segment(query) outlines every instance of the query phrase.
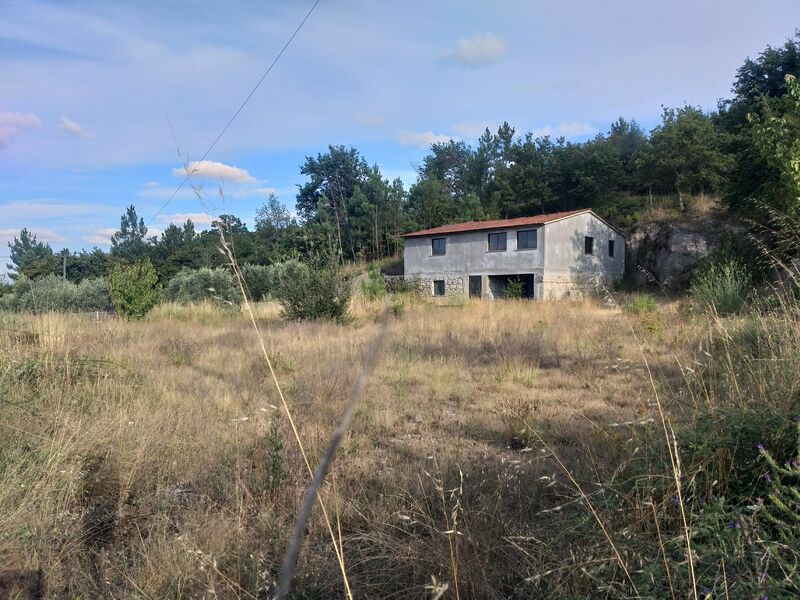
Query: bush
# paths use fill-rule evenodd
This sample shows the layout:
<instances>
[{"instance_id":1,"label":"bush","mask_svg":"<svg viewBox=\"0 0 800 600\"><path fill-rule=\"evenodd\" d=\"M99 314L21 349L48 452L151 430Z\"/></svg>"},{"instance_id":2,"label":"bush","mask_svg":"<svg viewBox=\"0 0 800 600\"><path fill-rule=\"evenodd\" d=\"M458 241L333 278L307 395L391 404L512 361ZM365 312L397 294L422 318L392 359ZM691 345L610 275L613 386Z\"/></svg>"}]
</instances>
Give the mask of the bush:
<instances>
[{"instance_id":1,"label":"bush","mask_svg":"<svg viewBox=\"0 0 800 600\"><path fill-rule=\"evenodd\" d=\"M170 280L164 291L164 299L184 305L206 301L213 301L220 302L230 305L241 301L241 294L233 276L229 269L220 267L218 268L183 269Z\"/></svg>"},{"instance_id":2,"label":"bush","mask_svg":"<svg viewBox=\"0 0 800 600\"><path fill-rule=\"evenodd\" d=\"M634 314L641 315L650 314L656 312L659 306L653 297L641 294L637 294L632 297L629 302L626 303L624 307L625 311Z\"/></svg>"},{"instance_id":3,"label":"bush","mask_svg":"<svg viewBox=\"0 0 800 600\"><path fill-rule=\"evenodd\" d=\"M362 292L367 300L373 301L382 297L386 294L386 283L377 263L371 263L368 269L367 277L361 283Z\"/></svg>"},{"instance_id":4,"label":"bush","mask_svg":"<svg viewBox=\"0 0 800 600\"><path fill-rule=\"evenodd\" d=\"M351 293L350 283L345 280L338 268L334 266L313 267L297 261L289 261L275 266L275 297L283 307L285 317L292 320L330 319L340 321L346 317Z\"/></svg>"},{"instance_id":5,"label":"bush","mask_svg":"<svg viewBox=\"0 0 800 600\"><path fill-rule=\"evenodd\" d=\"M109 275L109 284L111 300L117 314L130 319L141 319L159 300L159 291L157 287L158 276L149 258L129 265L117 264Z\"/></svg>"},{"instance_id":6,"label":"bush","mask_svg":"<svg viewBox=\"0 0 800 600\"><path fill-rule=\"evenodd\" d=\"M2 306L12 311L45 312L51 311L64 312L82 312L105 311L111 310L111 303L108 285L105 279L101 278L83 280L77 284L64 280L54 274L50 274L40 279L34 281L20 274L10 292L2 297Z\"/></svg>"},{"instance_id":7,"label":"bush","mask_svg":"<svg viewBox=\"0 0 800 600\"><path fill-rule=\"evenodd\" d=\"M733 314L741 311L752 288L752 279L746 267L739 261L734 259L719 263L713 263L706 269L696 276L690 287L690 295L694 301L704 308L713 310L720 314Z\"/></svg>"},{"instance_id":8,"label":"bush","mask_svg":"<svg viewBox=\"0 0 800 600\"><path fill-rule=\"evenodd\" d=\"M504 291L503 297L507 299L522 299L525 295L525 283L521 280L517 278L508 281Z\"/></svg>"},{"instance_id":9,"label":"bush","mask_svg":"<svg viewBox=\"0 0 800 600\"><path fill-rule=\"evenodd\" d=\"M260 301L268 298L274 285L273 278L273 271L272 267L260 265L245 264L241 266L241 273L252 300L255 301Z\"/></svg>"}]
</instances>

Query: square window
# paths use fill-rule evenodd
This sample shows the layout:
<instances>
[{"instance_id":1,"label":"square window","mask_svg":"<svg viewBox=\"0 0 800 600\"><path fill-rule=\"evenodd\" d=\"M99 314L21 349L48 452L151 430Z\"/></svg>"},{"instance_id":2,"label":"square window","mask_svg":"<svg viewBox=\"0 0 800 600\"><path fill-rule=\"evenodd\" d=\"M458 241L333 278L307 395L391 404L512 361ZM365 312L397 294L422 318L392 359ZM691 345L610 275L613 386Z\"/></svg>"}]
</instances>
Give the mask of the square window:
<instances>
[{"instance_id":1,"label":"square window","mask_svg":"<svg viewBox=\"0 0 800 600\"><path fill-rule=\"evenodd\" d=\"M445 296L445 280L433 280L434 292L434 296Z\"/></svg>"},{"instance_id":2,"label":"square window","mask_svg":"<svg viewBox=\"0 0 800 600\"><path fill-rule=\"evenodd\" d=\"M584 246L584 250L585 254L593 254L594 244L594 238L590 236L586 236L585 239Z\"/></svg>"},{"instance_id":3,"label":"square window","mask_svg":"<svg viewBox=\"0 0 800 600\"><path fill-rule=\"evenodd\" d=\"M608 243L608 253L609 257L614 257L615 249L615 244L614 240L609 240Z\"/></svg>"},{"instance_id":4,"label":"square window","mask_svg":"<svg viewBox=\"0 0 800 600\"><path fill-rule=\"evenodd\" d=\"M489 251L505 251L507 246L507 235L505 231L501 233L492 233L488 235L488 247Z\"/></svg>"},{"instance_id":5,"label":"square window","mask_svg":"<svg viewBox=\"0 0 800 600\"><path fill-rule=\"evenodd\" d=\"M432 256L441 256L446 254L446 238L433 238L432 241Z\"/></svg>"},{"instance_id":6,"label":"square window","mask_svg":"<svg viewBox=\"0 0 800 600\"><path fill-rule=\"evenodd\" d=\"M517 250L528 249L537 249L537 230L525 230L517 232Z\"/></svg>"}]
</instances>

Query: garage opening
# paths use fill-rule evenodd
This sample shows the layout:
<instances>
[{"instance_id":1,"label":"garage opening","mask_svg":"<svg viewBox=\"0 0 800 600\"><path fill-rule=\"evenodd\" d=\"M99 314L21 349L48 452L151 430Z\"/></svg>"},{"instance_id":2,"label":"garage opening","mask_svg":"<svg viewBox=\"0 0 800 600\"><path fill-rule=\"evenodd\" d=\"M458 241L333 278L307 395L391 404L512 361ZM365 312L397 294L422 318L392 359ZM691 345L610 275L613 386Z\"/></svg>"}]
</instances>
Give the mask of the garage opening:
<instances>
[{"instance_id":1,"label":"garage opening","mask_svg":"<svg viewBox=\"0 0 800 600\"><path fill-rule=\"evenodd\" d=\"M534 274L513 274L511 275L492 275L488 276L490 289L494 298L527 298L532 299L535 297L534 290Z\"/></svg>"}]
</instances>

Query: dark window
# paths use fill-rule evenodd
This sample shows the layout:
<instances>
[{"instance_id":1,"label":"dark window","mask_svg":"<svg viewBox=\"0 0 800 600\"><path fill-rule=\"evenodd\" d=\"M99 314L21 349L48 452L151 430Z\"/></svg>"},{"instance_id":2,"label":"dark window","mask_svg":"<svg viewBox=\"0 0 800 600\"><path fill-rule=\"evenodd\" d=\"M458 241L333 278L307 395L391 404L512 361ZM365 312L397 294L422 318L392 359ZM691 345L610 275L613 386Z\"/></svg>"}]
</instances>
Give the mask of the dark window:
<instances>
[{"instance_id":1,"label":"dark window","mask_svg":"<svg viewBox=\"0 0 800 600\"><path fill-rule=\"evenodd\" d=\"M537 249L537 230L517 231L517 249Z\"/></svg>"},{"instance_id":2,"label":"dark window","mask_svg":"<svg viewBox=\"0 0 800 600\"><path fill-rule=\"evenodd\" d=\"M608 243L608 253L609 257L614 257L615 248L615 244L614 240L609 240Z\"/></svg>"},{"instance_id":3,"label":"dark window","mask_svg":"<svg viewBox=\"0 0 800 600\"><path fill-rule=\"evenodd\" d=\"M446 254L446 238L433 238L432 241L432 255L437 256Z\"/></svg>"},{"instance_id":4,"label":"dark window","mask_svg":"<svg viewBox=\"0 0 800 600\"><path fill-rule=\"evenodd\" d=\"M505 231L501 233L492 233L488 235L488 241L489 251L505 251L507 244L507 235Z\"/></svg>"},{"instance_id":5,"label":"dark window","mask_svg":"<svg viewBox=\"0 0 800 600\"><path fill-rule=\"evenodd\" d=\"M434 296L445 296L445 280L433 280L434 290Z\"/></svg>"},{"instance_id":6,"label":"dark window","mask_svg":"<svg viewBox=\"0 0 800 600\"><path fill-rule=\"evenodd\" d=\"M584 249L585 254L593 254L594 244L594 238L590 236L586 236L585 238Z\"/></svg>"}]
</instances>

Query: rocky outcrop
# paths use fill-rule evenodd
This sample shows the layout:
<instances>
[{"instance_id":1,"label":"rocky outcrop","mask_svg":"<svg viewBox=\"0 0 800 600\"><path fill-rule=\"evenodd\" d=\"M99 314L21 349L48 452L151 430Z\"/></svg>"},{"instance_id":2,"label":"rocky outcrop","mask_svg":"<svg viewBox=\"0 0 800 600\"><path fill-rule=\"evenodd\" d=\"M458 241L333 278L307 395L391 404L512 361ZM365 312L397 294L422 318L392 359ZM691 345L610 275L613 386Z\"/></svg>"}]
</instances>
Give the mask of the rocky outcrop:
<instances>
[{"instance_id":1,"label":"rocky outcrop","mask_svg":"<svg viewBox=\"0 0 800 600\"><path fill-rule=\"evenodd\" d=\"M676 222L654 222L636 225L629 230L627 237L627 251L626 268L630 279L637 285L654 285L667 290L678 290L686 287L689 283L695 268L717 250L724 235L734 235L738 237L744 233L742 226L727 220L711 217L706 217L701 219Z\"/></svg>"}]
</instances>

